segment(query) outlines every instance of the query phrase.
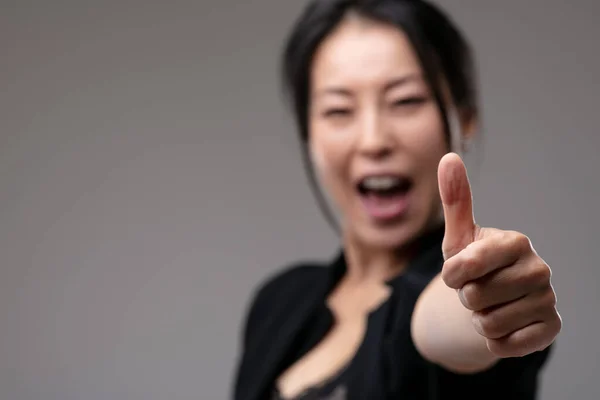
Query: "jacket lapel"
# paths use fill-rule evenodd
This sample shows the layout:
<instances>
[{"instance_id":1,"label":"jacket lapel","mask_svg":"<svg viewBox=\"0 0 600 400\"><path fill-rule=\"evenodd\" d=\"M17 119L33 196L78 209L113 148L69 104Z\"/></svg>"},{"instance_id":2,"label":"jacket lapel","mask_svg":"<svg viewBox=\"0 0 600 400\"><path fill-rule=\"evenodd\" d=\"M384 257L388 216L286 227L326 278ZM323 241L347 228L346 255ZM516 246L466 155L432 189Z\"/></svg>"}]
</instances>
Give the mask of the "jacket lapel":
<instances>
[{"instance_id":1,"label":"jacket lapel","mask_svg":"<svg viewBox=\"0 0 600 400\"><path fill-rule=\"evenodd\" d=\"M328 292L338 278L340 266L343 261L342 255L338 257L331 266L323 268L322 274L314 275L322 279L308 280L302 284L291 288L283 288L280 298L269 299L273 303L266 306L274 307L268 320L263 323L256 341L247 351L248 365L241 367L246 370L240 375L246 378L240 383L240 391L241 395L237 400L264 400L270 394L268 390L281 372L286 357L293 350L291 346L295 344L301 332L317 307L324 302Z\"/></svg>"}]
</instances>

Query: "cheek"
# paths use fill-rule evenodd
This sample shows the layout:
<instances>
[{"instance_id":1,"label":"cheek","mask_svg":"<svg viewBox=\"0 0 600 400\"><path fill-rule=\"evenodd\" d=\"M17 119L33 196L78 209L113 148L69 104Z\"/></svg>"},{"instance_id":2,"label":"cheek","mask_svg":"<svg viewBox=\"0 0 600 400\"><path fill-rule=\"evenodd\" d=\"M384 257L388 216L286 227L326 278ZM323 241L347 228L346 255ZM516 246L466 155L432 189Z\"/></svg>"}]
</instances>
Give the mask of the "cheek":
<instances>
[{"instance_id":1,"label":"cheek","mask_svg":"<svg viewBox=\"0 0 600 400\"><path fill-rule=\"evenodd\" d=\"M427 153L432 154L439 154L446 151L447 146L443 123L438 111L437 108L432 105L423 112L420 118L414 120L412 130L412 141L415 147L421 150L428 150Z\"/></svg>"},{"instance_id":2,"label":"cheek","mask_svg":"<svg viewBox=\"0 0 600 400\"><path fill-rule=\"evenodd\" d=\"M439 195L437 173L440 160L448 151L447 139L444 130L443 124L436 107L433 106L425 110L418 116L409 120L399 121L397 126L398 132L402 132L402 143L407 155L411 158L414 167L419 189L417 193L420 199L420 204L427 209L435 205L441 201Z\"/></svg>"},{"instance_id":3,"label":"cheek","mask_svg":"<svg viewBox=\"0 0 600 400\"><path fill-rule=\"evenodd\" d=\"M435 106L431 105L422 111L419 115L414 118L402 121L398 121L396 128L398 132L402 132L402 141L407 153L411 154L415 162L424 171L430 171L435 168L435 174L437 177L437 166L441 158L448 150L447 142L441 117Z\"/></svg>"},{"instance_id":4,"label":"cheek","mask_svg":"<svg viewBox=\"0 0 600 400\"><path fill-rule=\"evenodd\" d=\"M321 184L327 193L335 197L337 203L343 200L343 195L347 186L346 184L348 175L348 162L345 148L335 141L329 140L325 137L317 135L312 135L310 143L310 153L312 162Z\"/></svg>"},{"instance_id":5,"label":"cheek","mask_svg":"<svg viewBox=\"0 0 600 400\"><path fill-rule=\"evenodd\" d=\"M329 168L327 165L326 160L322 146L315 145L313 139L310 144L309 149L311 160L317 174L322 177L323 177L329 174L327 172Z\"/></svg>"}]
</instances>

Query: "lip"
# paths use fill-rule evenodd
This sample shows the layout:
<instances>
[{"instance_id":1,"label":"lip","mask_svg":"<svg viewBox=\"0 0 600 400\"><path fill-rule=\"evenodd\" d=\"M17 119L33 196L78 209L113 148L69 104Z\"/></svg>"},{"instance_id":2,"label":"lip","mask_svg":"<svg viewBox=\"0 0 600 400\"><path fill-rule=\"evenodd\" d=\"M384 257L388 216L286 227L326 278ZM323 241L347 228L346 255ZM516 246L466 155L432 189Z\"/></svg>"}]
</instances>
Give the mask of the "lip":
<instances>
[{"instance_id":1,"label":"lip","mask_svg":"<svg viewBox=\"0 0 600 400\"><path fill-rule=\"evenodd\" d=\"M357 176L357 178L353 180L353 185L356 187L363 181L368 178L379 177L388 177L386 176L396 177L402 179L410 179L409 175L400 172L396 169L397 170L380 170L363 173Z\"/></svg>"}]
</instances>

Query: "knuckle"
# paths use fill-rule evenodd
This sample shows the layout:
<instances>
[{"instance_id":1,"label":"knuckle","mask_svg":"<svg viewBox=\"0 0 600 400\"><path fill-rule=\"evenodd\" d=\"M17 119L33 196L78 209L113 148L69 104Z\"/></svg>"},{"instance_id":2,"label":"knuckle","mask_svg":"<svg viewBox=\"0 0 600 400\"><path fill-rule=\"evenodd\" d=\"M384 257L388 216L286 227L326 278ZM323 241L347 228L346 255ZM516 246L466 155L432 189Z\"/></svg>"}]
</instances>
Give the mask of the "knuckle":
<instances>
[{"instance_id":1,"label":"knuckle","mask_svg":"<svg viewBox=\"0 0 600 400\"><path fill-rule=\"evenodd\" d=\"M529 237L519 232L514 231L510 231L509 235L509 239L517 250L524 252L532 250L531 243Z\"/></svg>"},{"instance_id":2,"label":"knuckle","mask_svg":"<svg viewBox=\"0 0 600 400\"><path fill-rule=\"evenodd\" d=\"M494 313L484 314L475 312L473 316L474 321L480 332L478 332L487 338L492 339L496 339L502 337L504 332L502 330L502 324L498 317Z\"/></svg>"},{"instance_id":3,"label":"knuckle","mask_svg":"<svg viewBox=\"0 0 600 400\"><path fill-rule=\"evenodd\" d=\"M541 261L536 263L533 269L532 275L532 279L541 286L544 287L550 286L552 275L552 273L548 265L545 262Z\"/></svg>"},{"instance_id":4,"label":"knuckle","mask_svg":"<svg viewBox=\"0 0 600 400\"><path fill-rule=\"evenodd\" d=\"M474 249L463 256L462 264L466 271L475 271L473 272L479 271L482 267L481 254L481 250Z\"/></svg>"},{"instance_id":5,"label":"knuckle","mask_svg":"<svg viewBox=\"0 0 600 400\"><path fill-rule=\"evenodd\" d=\"M554 313L555 312L555 308L557 304L557 297L555 292L552 288L548 288L545 292L543 296L543 303L546 307L547 308L552 308Z\"/></svg>"},{"instance_id":6,"label":"knuckle","mask_svg":"<svg viewBox=\"0 0 600 400\"><path fill-rule=\"evenodd\" d=\"M451 261L446 261L443 266L441 275L442 279L446 285L452 288L456 288L458 277L459 271L455 262Z\"/></svg>"},{"instance_id":7,"label":"knuckle","mask_svg":"<svg viewBox=\"0 0 600 400\"><path fill-rule=\"evenodd\" d=\"M554 319L556 315L556 296L552 290L546 290L537 293L536 303L533 305L532 312L532 318L537 318L543 321L547 324L551 323Z\"/></svg>"},{"instance_id":8,"label":"knuckle","mask_svg":"<svg viewBox=\"0 0 600 400\"><path fill-rule=\"evenodd\" d=\"M498 241L501 242L511 243L515 232L513 231L511 231L503 230L499 232L498 237Z\"/></svg>"},{"instance_id":9,"label":"knuckle","mask_svg":"<svg viewBox=\"0 0 600 400\"><path fill-rule=\"evenodd\" d=\"M463 301L464 306L469 309L475 311L479 310L483 308L483 303L484 297L481 290L477 284L473 282L469 282L461 290Z\"/></svg>"},{"instance_id":10,"label":"knuckle","mask_svg":"<svg viewBox=\"0 0 600 400\"><path fill-rule=\"evenodd\" d=\"M562 330L562 320L556 311L549 319L545 321L545 336L546 338L543 344L547 347L551 344Z\"/></svg>"}]
</instances>

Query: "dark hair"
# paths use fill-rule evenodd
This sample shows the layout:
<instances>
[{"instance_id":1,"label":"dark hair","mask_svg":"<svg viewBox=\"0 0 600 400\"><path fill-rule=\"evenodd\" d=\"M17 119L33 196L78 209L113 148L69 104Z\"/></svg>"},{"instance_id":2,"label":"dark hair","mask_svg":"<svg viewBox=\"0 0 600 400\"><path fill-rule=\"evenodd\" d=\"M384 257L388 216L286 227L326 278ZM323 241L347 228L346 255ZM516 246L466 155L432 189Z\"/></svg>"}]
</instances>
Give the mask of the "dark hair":
<instances>
[{"instance_id":1,"label":"dark hair","mask_svg":"<svg viewBox=\"0 0 600 400\"><path fill-rule=\"evenodd\" d=\"M333 31L349 12L355 12L362 16L394 26L403 31L411 43L423 70L424 76L439 109L448 143L450 145L450 126L443 88L445 84L461 120L474 118L478 115L475 69L471 50L466 40L447 15L425 0L313 0L306 8L294 26L284 48L282 69L284 89L289 98L303 146L303 160L309 176L311 186L317 197L320 207L331 224L337 229L334 219L328 210L325 200L317 185L306 145L309 139L308 120L308 111L310 107L310 85L313 56L324 39Z\"/></svg>"}]
</instances>

